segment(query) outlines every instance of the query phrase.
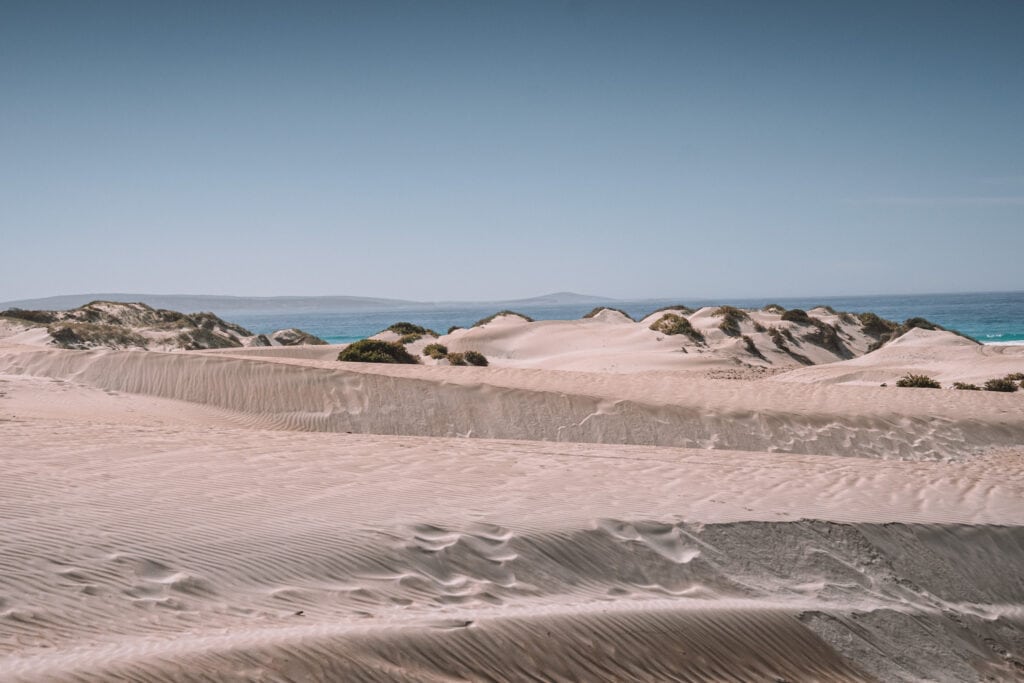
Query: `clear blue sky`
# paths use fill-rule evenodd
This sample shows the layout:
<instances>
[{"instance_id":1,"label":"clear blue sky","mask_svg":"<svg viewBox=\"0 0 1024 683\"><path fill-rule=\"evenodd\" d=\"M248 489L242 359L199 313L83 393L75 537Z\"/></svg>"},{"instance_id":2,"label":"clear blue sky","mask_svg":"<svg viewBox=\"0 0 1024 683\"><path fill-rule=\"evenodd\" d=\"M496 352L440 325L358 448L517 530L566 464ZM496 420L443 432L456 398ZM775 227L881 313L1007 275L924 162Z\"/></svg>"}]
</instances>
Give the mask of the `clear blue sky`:
<instances>
[{"instance_id":1,"label":"clear blue sky","mask_svg":"<svg viewBox=\"0 0 1024 683\"><path fill-rule=\"evenodd\" d=\"M810 295L1024 289L1024 1L941 2L475 2L39 2L0 2L0 300L94 291L260 295L343 294L422 299L495 299L569 290L623 298Z\"/></svg>"}]
</instances>

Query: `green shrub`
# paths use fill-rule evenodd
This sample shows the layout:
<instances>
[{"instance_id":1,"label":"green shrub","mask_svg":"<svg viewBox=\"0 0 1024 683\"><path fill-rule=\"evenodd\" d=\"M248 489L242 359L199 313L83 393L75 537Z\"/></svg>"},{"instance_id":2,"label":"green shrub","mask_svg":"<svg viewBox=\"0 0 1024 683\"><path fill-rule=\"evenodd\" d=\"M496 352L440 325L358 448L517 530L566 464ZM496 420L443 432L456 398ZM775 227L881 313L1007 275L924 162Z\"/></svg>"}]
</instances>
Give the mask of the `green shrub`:
<instances>
[{"instance_id":1,"label":"green shrub","mask_svg":"<svg viewBox=\"0 0 1024 683\"><path fill-rule=\"evenodd\" d=\"M448 353L448 350L446 346L438 343L432 343L425 346L422 352L423 355L438 360L446 357Z\"/></svg>"},{"instance_id":2,"label":"green shrub","mask_svg":"<svg viewBox=\"0 0 1024 683\"><path fill-rule=\"evenodd\" d=\"M1018 390L1018 386L1014 381L1004 377L987 380L983 385L983 389L987 391L1002 392L1015 392Z\"/></svg>"},{"instance_id":3,"label":"green shrub","mask_svg":"<svg viewBox=\"0 0 1024 683\"><path fill-rule=\"evenodd\" d=\"M399 338L398 343L405 345L415 342L422 339L423 335L415 333L407 334Z\"/></svg>"},{"instance_id":4,"label":"green shrub","mask_svg":"<svg viewBox=\"0 0 1024 683\"><path fill-rule=\"evenodd\" d=\"M909 373L899 379L896 384L897 387L932 388L936 389L941 388L941 383L928 376Z\"/></svg>"},{"instance_id":5,"label":"green shrub","mask_svg":"<svg viewBox=\"0 0 1024 683\"><path fill-rule=\"evenodd\" d=\"M534 319L530 317L520 313L506 309L479 320L475 323L474 323L472 327L476 327L485 325L498 317L509 315L517 316L529 322L534 322Z\"/></svg>"},{"instance_id":6,"label":"green shrub","mask_svg":"<svg viewBox=\"0 0 1024 683\"><path fill-rule=\"evenodd\" d=\"M587 319L595 317L604 310L608 310L620 313L621 314L630 320L635 320L627 312L621 309L607 306L600 306L593 309L582 317L582 319Z\"/></svg>"},{"instance_id":7,"label":"green shrub","mask_svg":"<svg viewBox=\"0 0 1024 683\"><path fill-rule=\"evenodd\" d=\"M890 320L885 319L871 312L856 314L862 326L863 333L877 339L887 335L893 334L898 328L898 324Z\"/></svg>"},{"instance_id":8,"label":"green shrub","mask_svg":"<svg viewBox=\"0 0 1024 683\"><path fill-rule=\"evenodd\" d=\"M785 321L791 322L802 325L807 325L811 324L811 318L804 310L796 308L787 311L783 313L781 319Z\"/></svg>"},{"instance_id":9,"label":"green shrub","mask_svg":"<svg viewBox=\"0 0 1024 683\"><path fill-rule=\"evenodd\" d=\"M688 319L674 313L666 313L659 319L650 325L650 329L668 336L682 334L687 336L696 343L705 343L705 336L698 330L694 328Z\"/></svg>"},{"instance_id":10,"label":"green shrub","mask_svg":"<svg viewBox=\"0 0 1024 683\"><path fill-rule=\"evenodd\" d=\"M724 318L718 327L726 334L730 336L739 336L741 333L740 322L751 319L746 312L732 306L721 306L712 312L712 316Z\"/></svg>"},{"instance_id":11,"label":"green shrub","mask_svg":"<svg viewBox=\"0 0 1024 683\"><path fill-rule=\"evenodd\" d=\"M451 335L450 334L457 330L463 329L465 329L459 326L452 326L448 328L447 333L447 334Z\"/></svg>"},{"instance_id":12,"label":"green shrub","mask_svg":"<svg viewBox=\"0 0 1024 683\"><path fill-rule=\"evenodd\" d=\"M1017 381L1019 382L1024 381L1024 372L1017 372L1015 373L1011 373L1005 376L1005 379L1012 381Z\"/></svg>"},{"instance_id":13,"label":"green shrub","mask_svg":"<svg viewBox=\"0 0 1024 683\"><path fill-rule=\"evenodd\" d=\"M465 361L468 365L483 367L489 365L487 358L481 353L469 349L462 354Z\"/></svg>"},{"instance_id":14,"label":"green shrub","mask_svg":"<svg viewBox=\"0 0 1024 683\"><path fill-rule=\"evenodd\" d=\"M450 364L454 366L487 366L489 363L485 356L478 352L470 350L463 352L451 352L447 354L447 358Z\"/></svg>"},{"instance_id":15,"label":"green shrub","mask_svg":"<svg viewBox=\"0 0 1024 683\"><path fill-rule=\"evenodd\" d=\"M981 389L978 385L969 383L959 382L954 382L953 387L954 389L959 390L979 391Z\"/></svg>"},{"instance_id":16,"label":"green shrub","mask_svg":"<svg viewBox=\"0 0 1024 683\"><path fill-rule=\"evenodd\" d=\"M418 335L423 336L428 335L436 337L439 336L436 332L427 328L408 322L398 322L386 328L386 331L390 331L395 333L402 337L413 335Z\"/></svg>"},{"instance_id":17,"label":"green shrub","mask_svg":"<svg viewBox=\"0 0 1024 683\"><path fill-rule=\"evenodd\" d=\"M341 351L338 356L338 361L404 364L414 364L418 363L417 359L413 356L399 343L368 339L364 339L351 344Z\"/></svg>"},{"instance_id":18,"label":"green shrub","mask_svg":"<svg viewBox=\"0 0 1024 683\"><path fill-rule=\"evenodd\" d=\"M786 309L779 304L771 303L763 307L762 310L769 313L782 314L786 312Z\"/></svg>"}]
</instances>

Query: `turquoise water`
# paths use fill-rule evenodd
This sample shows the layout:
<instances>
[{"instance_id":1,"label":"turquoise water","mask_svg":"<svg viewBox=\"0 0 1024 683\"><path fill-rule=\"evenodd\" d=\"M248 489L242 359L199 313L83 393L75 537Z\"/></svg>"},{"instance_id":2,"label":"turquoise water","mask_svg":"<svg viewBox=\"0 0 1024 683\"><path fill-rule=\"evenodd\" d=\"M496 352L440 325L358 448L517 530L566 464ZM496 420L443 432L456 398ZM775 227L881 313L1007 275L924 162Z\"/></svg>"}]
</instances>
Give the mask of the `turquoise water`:
<instances>
[{"instance_id":1,"label":"turquoise water","mask_svg":"<svg viewBox=\"0 0 1024 683\"><path fill-rule=\"evenodd\" d=\"M768 303L777 303L788 308L811 308L817 305L829 305L837 310L856 312L872 311L883 317L899 321L916 316L924 317L945 327L963 332L985 343L1024 343L1024 292L891 296L871 296L768 299L759 298L714 300L654 299L627 301L609 301L607 305L622 309L637 318L668 304L685 304L694 308L706 305L729 304L746 308L759 308ZM281 312L265 313L216 311L219 315L261 334L289 327L298 327L334 343L353 341L376 333L397 321L408 321L445 333L450 326L466 327L498 310L500 305L468 305L426 306L378 311L295 313ZM593 308L594 304L526 306L517 310L538 320L579 318Z\"/></svg>"}]
</instances>

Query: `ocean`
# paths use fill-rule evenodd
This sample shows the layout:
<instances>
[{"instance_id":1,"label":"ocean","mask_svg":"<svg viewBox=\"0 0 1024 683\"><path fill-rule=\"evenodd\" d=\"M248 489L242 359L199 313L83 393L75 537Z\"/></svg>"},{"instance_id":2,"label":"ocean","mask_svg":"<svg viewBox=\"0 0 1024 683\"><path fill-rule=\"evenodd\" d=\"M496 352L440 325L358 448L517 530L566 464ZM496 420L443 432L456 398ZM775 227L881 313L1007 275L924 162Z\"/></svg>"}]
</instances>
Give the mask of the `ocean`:
<instances>
[{"instance_id":1,"label":"ocean","mask_svg":"<svg viewBox=\"0 0 1024 683\"><path fill-rule=\"evenodd\" d=\"M682 304L695 308L707 305L728 304L743 308L759 308L769 303L777 303L785 307L810 309L817 305L828 305L839 311L862 312L870 311L889 319L901 321L911 317L924 317L947 328L957 330L985 343L1024 344L1024 292L866 296L768 299L759 298L710 300L652 299L625 301L608 301L605 305L621 309L638 319L665 305ZM300 312L275 311L271 313L216 311L222 317L258 333L267 333L295 326L333 343L351 342L372 335L398 321L407 321L433 329L443 334L452 326L468 327L478 320L498 311L501 304L433 305L370 311ZM522 306L516 310L538 320L578 319L591 310L595 303Z\"/></svg>"}]
</instances>

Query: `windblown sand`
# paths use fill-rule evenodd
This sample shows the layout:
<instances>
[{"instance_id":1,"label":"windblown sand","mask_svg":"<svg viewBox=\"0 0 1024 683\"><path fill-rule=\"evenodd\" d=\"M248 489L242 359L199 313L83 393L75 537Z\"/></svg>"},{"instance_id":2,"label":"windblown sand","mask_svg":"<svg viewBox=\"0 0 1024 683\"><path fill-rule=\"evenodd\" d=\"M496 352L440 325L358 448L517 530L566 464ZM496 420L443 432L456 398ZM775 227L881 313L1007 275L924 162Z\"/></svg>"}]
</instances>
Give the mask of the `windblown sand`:
<instances>
[{"instance_id":1,"label":"windblown sand","mask_svg":"<svg viewBox=\"0 0 1024 683\"><path fill-rule=\"evenodd\" d=\"M857 359L754 380L713 380L694 372L581 369L577 353L573 371L504 366L481 368L342 364L325 347L201 353L60 350L0 342L0 681L999 681L1024 679L1024 395L878 387L911 361L951 377L996 374L1022 358L1011 351L980 362L942 335L925 335Z\"/></svg>"}]
</instances>

